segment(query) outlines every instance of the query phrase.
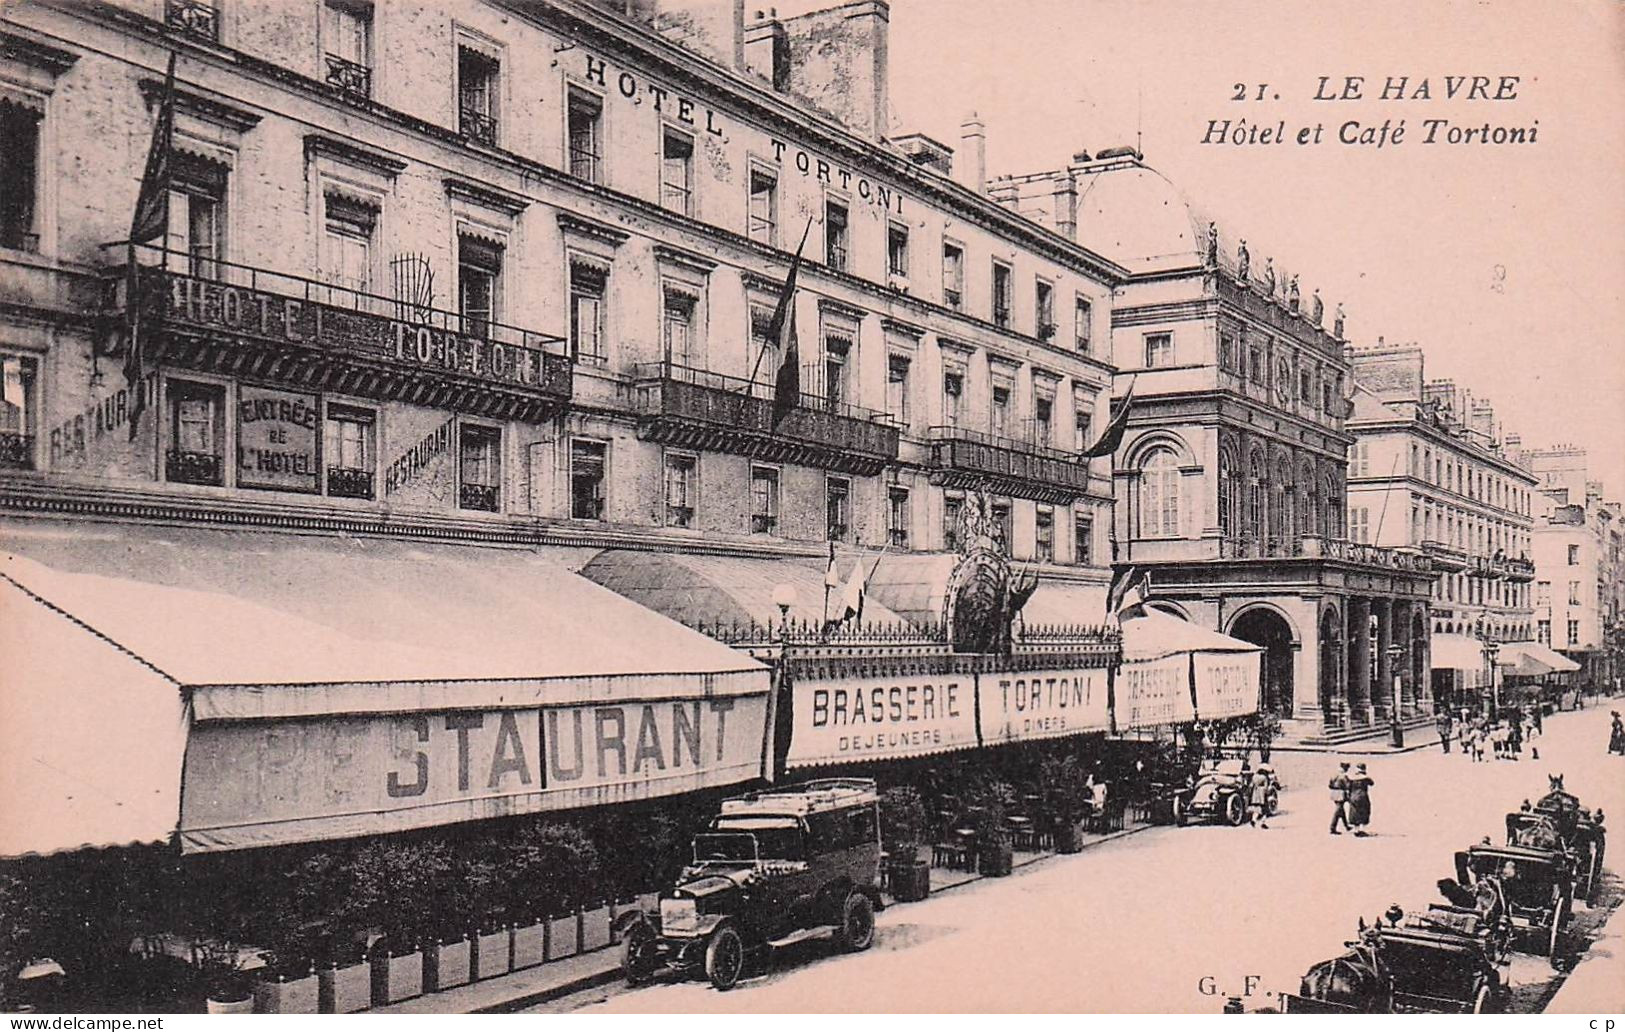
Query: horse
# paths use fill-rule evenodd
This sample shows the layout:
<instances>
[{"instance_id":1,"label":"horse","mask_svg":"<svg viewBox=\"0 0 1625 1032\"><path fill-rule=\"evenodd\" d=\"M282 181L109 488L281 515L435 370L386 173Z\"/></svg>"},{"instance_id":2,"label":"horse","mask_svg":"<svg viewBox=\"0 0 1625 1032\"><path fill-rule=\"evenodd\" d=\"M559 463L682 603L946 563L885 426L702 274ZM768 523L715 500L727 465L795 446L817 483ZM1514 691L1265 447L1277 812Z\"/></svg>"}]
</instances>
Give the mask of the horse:
<instances>
[{"instance_id":1,"label":"horse","mask_svg":"<svg viewBox=\"0 0 1625 1032\"><path fill-rule=\"evenodd\" d=\"M1306 999L1328 1004L1357 1013L1393 1013L1391 983L1376 947L1363 933L1361 940L1348 944L1350 949L1343 955L1313 964L1302 977L1298 995Z\"/></svg>"}]
</instances>

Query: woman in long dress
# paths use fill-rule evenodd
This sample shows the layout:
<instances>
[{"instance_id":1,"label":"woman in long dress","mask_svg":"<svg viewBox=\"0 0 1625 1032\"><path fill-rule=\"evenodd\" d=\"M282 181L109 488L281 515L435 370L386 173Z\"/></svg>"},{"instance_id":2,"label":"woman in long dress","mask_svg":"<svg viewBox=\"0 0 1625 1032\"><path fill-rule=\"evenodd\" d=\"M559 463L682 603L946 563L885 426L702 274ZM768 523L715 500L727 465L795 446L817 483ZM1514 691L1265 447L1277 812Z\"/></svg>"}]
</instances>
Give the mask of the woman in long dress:
<instances>
[{"instance_id":1,"label":"woman in long dress","mask_svg":"<svg viewBox=\"0 0 1625 1032\"><path fill-rule=\"evenodd\" d=\"M1364 763L1360 763L1353 774L1349 775L1349 822L1353 827L1355 836L1367 836L1366 827L1370 821L1371 811L1370 788L1375 782L1368 773Z\"/></svg>"}]
</instances>

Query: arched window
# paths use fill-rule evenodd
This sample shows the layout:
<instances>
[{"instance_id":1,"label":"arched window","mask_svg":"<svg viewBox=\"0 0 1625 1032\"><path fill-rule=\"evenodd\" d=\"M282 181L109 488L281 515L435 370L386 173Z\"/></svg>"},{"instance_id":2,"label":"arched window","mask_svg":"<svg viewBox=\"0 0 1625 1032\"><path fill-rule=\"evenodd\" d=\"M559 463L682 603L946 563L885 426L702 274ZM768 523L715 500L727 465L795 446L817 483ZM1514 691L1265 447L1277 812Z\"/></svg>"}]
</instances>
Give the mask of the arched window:
<instances>
[{"instance_id":1,"label":"arched window","mask_svg":"<svg viewBox=\"0 0 1625 1032\"><path fill-rule=\"evenodd\" d=\"M1145 459L1141 465L1139 491L1139 511L1140 529L1142 537L1161 538L1179 537L1180 533L1180 473L1176 457L1170 449L1158 449Z\"/></svg>"},{"instance_id":2,"label":"arched window","mask_svg":"<svg viewBox=\"0 0 1625 1032\"><path fill-rule=\"evenodd\" d=\"M1262 450L1255 449L1249 456L1245 492L1244 536L1255 555L1264 541L1266 474Z\"/></svg>"},{"instance_id":3,"label":"arched window","mask_svg":"<svg viewBox=\"0 0 1625 1032\"><path fill-rule=\"evenodd\" d=\"M1289 460L1283 459L1278 462L1274 475L1272 526L1272 542L1276 554L1292 554L1291 540L1296 532L1296 483Z\"/></svg>"},{"instance_id":4,"label":"arched window","mask_svg":"<svg viewBox=\"0 0 1625 1032\"><path fill-rule=\"evenodd\" d=\"M1328 476L1324 482L1321 501L1321 514L1322 533L1328 538L1340 538L1342 534L1342 506L1340 502L1341 494L1338 490L1335 477Z\"/></svg>"},{"instance_id":5,"label":"arched window","mask_svg":"<svg viewBox=\"0 0 1625 1032\"><path fill-rule=\"evenodd\" d=\"M1234 537L1237 531L1236 522L1237 508L1239 500L1239 479L1234 458L1229 450L1221 448L1219 454L1218 511L1218 520L1222 537Z\"/></svg>"},{"instance_id":6,"label":"arched window","mask_svg":"<svg viewBox=\"0 0 1625 1032\"><path fill-rule=\"evenodd\" d=\"M1302 464L1299 475L1301 515L1301 534L1312 536L1319 533L1319 496L1313 466L1306 461Z\"/></svg>"}]
</instances>

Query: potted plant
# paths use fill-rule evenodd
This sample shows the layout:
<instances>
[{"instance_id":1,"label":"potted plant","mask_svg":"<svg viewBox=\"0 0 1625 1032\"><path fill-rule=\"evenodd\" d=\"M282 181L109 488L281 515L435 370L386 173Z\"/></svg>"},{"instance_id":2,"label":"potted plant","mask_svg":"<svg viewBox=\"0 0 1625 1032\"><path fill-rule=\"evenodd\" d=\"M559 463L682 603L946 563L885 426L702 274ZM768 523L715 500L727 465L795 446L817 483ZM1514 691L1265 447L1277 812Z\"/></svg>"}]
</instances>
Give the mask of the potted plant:
<instances>
[{"instance_id":1,"label":"potted plant","mask_svg":"<svg viewBox=\"0 0 1625 1032\"><path fill-rule=\"evenodd\" d=\"M886 850L887 878L894 899L905 902L921 900L928 896L930 889L930 864L918 858L926 829L926 808L918 791L910 786L895 786L882 793L880 809L882 842Z\"/></svg>"},{"instance_id":2,"label":"potted plant","mask_svg":"<svg viewBox=\"0 0 1625 1032\"><path fill-rule=\"evenodd\" d=\"M368 927L381 928L382 934L372 943L370 954L374 1006L421 995L424 988L424 958L421 944L431 941L441 922L433 911L437 897L447 884L452 865L451 853L444 843L431 841L392 843L376 841L359 848L351 862L352 890Z\"/></svg>"},{"instance_id":3,"label":"potted plant","mask_svg":"<svg viewBox=\"0 0 1625 1032\"><path fill-rule=\"evenodd\" d=\"M579 901L592 898L599 876L599 854L592 840L575 824L536 822L514 835L509 848L506 875L510 913L545 918L545 957L549 960L578 953L580 941ZM516 932L516 967L518 963L518 936Z\"/></svg>"},{"instance_id":4,"label":"potted plant","mask_svg":"<svg viewBox=\"0 0 1625 1032\"><path fill-rule=\"evenodd\" d=\"M1013 846L1006 821L1008 800L1012 793L1009 785L995 780L970 784L964 794L969 825L975 831L979 871L984 875L994 877L1008 876L1013 870Z\"/></svg>"},{"instance_id":5,"label":"potted plant","mask_svg":"<svg viewBox=\"0 0 1625 1032\"><path fill-rule=\"evenodd\" d=\"M1038 773L1039 793L1052 825L1056 851L1063 854L1074 854L1082 850L1085 820L1088 810L1088 801L1084 787L1086 779L1077 758L1073 756L1046 757L1041 761Z\"/></svg>"},{"instance_id":6,"label":"potted plant","mask_svg":"<svg viewBox=\"0 0 1625 1032\"><path fill-rule=\"evenodd\" d=\"M218 940L197 943L198 966L205 986L207 1012L216 1014L237 1013L252 1013L254 1009L254 981L242 968L242 951L235 942Z\"/></svg>"}]
</instances>

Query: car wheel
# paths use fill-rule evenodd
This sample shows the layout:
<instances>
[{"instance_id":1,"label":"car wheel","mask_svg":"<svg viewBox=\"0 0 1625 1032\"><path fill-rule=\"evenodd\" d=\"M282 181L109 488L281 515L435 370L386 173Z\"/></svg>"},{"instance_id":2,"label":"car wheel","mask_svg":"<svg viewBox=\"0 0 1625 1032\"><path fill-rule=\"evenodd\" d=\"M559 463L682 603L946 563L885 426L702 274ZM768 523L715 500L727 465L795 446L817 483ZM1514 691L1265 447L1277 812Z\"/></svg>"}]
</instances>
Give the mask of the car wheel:
<instances>
[{"instance_id":1,"label":"car wheel","mask_svg":"<svg viewBox=\"0 0 1625 1032\"><path fill-rule=\"evenodd\" d=\"M1474 998L1471 1012L1475 1014L1492 1013L1499 1009L1496 1005L1495 995L1491 986L1487 984L1479 988Z\"/></svg>"},{"instance_id":2,"label":"car wheel","mask_svg":"<svg viewBox=\"0 0 1625 1032\"><path fill-rule=\"evenodd\" d=\"M854 892L847 896L842 908L841 922L838 933L838 940L841 950L848 952L855 952L867 949L872 945L874 937L874 912L871 900L861 892Z\"/></svg>"},{"instance_id":3,"label":"car wheel","mask_svg":"<svg viewBox=\"0 0 1625 1032\"><path fill-rule=\"evenodd\" d=\"M1172 803L1172 812L1173 822L1179 826L1183 826L1187 823L1188 817L1185 803L1182 797L1175 796Z\"/></svg>"},{"instance_id":4,"label":"car wheel","mask_svg":"<svg viewBox=\"0 0 1625 1032\"><path fill-rule=\"evenodd\" d=\"M1273 816L1277 813L1279 805L1279 798L1278 793L1272 790L1267 794L1264 809L1265 816Z\"/></svg>"},{"instance_id":5,"label":"car wheel","mask_svg":"<svg viewBox=\"0 0 1625 1032\"><path fill-rule=\"evenodd\" d=\"M1231 826L1239 826L1245 821L1245 807L1240 796L1232 793L1225 798L1224 807L1224 814L1225 818Z\"/></svg>"},{"instance_id":6,"label":"car wheel","mask_svg":"<svg viewBox=\"0 0 1625 1032\"><path fill-rule=\"evenodd\" d=\"M654 958L649 948L653 941L653 936L644 926L639 925L627 931L622 944L621 964L623 977L629 986L637 986L647 983L652 977L655 969Z\"/></svg>"},{"instance_id":7,"label":"car wheel","mask_svg":"<svg viewBox=\"0 0 1625 1032\"><path fill-rule=\"evenodd\" d=\"M739 980L745 967L745 950L739 934L732 925L724 925L713 934L707 946L705 958L706 975L713 986L720 991L730 990Z\"/></svg>"}]
</instances>

